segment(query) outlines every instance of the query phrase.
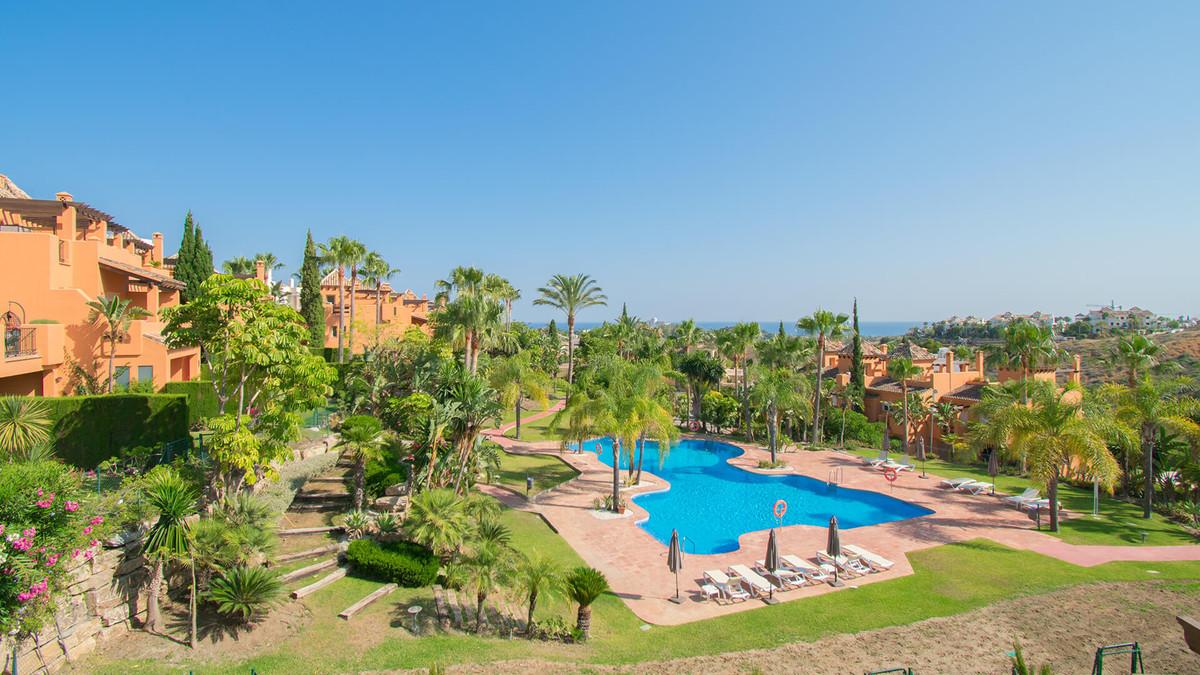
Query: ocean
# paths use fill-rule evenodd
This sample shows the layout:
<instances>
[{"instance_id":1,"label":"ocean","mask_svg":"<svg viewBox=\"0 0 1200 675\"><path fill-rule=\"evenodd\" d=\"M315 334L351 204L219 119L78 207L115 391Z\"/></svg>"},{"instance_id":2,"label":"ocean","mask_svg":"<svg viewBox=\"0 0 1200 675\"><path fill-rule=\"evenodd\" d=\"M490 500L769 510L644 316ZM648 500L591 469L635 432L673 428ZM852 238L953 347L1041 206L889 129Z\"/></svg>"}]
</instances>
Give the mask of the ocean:
<instances>
[{"instance_id":1,"label":"ocean","mask_svg":"<svg viewBox=\"0 0 1200 675\"><path fill-rule=\"evenodd\" d=\"M886 337L901 336L905 334L912 328L921 326L924 322L916 321L860 321L860 331L864 337ZM698 326L710 331L731 326L738 322L726 321L696 321ZM576 323L576 329L580 331L587 330L599 327L603 323L581 321ZM759 322L764 332L772 333L778 330L779 321L772 322ZM787 333L795 335L802 333L795 328L795 320L784 321L784 328ZM565 320L555 320L559 329L565 331L566 327ZM547 322L529 322L530 327L545 327Z\"/></svg>"}]
</instances>

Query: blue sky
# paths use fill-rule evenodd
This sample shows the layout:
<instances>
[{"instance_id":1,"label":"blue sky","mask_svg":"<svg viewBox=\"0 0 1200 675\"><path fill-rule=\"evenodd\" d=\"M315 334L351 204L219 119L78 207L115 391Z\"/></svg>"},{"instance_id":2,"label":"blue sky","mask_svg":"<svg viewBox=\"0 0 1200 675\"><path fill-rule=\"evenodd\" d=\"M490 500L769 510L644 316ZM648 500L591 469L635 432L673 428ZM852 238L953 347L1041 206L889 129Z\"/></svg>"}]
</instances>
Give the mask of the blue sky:
<instances>
[{"instance_id":1,"label":"blue sky","mask_svg":"<svg viewBox=\"0 0 1200 675\"><path fill-rule=\"evenodd\" d=\"M321 239L340 233L356 236L404 271L396 285L426 291L455 264L474 264L509 277L525 293L516 316L537 321L552 315L528 303L550 273L587 272L597 278L615 306L582 319L615 315L622 300L643 318L712 320L793 319L819 306L846 309L857 294L864 320L936 319L953 314L1043 310L1070 313L1111 300L1167 313L1197 313L1195 257L1200 238L1200 2L1053 2L755 3L518 2L498 3L14 3L5 9L6 103L0 116L0 170L39 199L65 189L144 234L161 229L174 249L185 210L193 209L219 259L266 249L298 266L306 227Z\"/></svg>"}]
</instances>

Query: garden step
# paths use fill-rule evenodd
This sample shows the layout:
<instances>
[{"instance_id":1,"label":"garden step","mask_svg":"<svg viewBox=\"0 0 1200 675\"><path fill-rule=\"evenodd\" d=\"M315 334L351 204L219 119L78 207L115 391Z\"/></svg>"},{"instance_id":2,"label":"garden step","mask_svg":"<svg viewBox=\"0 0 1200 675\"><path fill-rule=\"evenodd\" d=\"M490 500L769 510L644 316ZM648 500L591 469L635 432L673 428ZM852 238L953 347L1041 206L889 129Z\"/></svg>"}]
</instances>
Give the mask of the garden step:
<instances>
[{"instance_id":1,"label":"garden step","mask_svg":"<svg viewBox=\"0 0 1200 675\"><path fill-rule=\"evenodd\" d=\"M344 531L344 527L340 526L322 526L318 527L306 527L285 529L281 529L276 533L281 536L314 534L325 533L340 533Z\"/></svg>"},{"instance_id":2,"label":"garden step","mask_svg":"<svg viewBox=\"0 0 1200 675\"><path fill-rule=\"evenodd\" d=\"M436 584L433 587L435 603L437 612L439 625L442 630L449 630L451 626L450 618L442 587Z\"/></svg>"},{"instance_id":3,"label":"garden step","mask_svg":"<svg viewBox=\"0 0 1200 675\"><path fill-rule=\"evenodd\" d=\"M279 581L286 583L309 576L326 569L336 566L338 562L336 556L298 569L281 576Z\"/></svg>"},{"instance_id":4,"label":"garden step","mask_svg":"<svg viewBox=\"0 0 1200 675\"><path fill-rule=\"evenodd\" d=\"M348 510L349 504L344 500L308 500L297 503L293 503L288 511L296 513L311 512L343 512Z\"/></svg>"},{"instance_id":5,"label":"garden step","mask_svg":"<svg viewBox=\"0 0 1200 675\"><path fill-rule=\"evenodd\" d=\"M344 567L340 567L312 584L303 587L293 591L290 594L293 599L300 599L346 576L348 570Z\"/></svg>"},{"instance_id":6,"label":"garden step","mask_svg":"<svg viewBox=\"0 0 1200 675\"><path fill-rule=\"evenodd\" d=\"M307 483L336 484L343 484L350 478L347 476L337 475L339 476L321 476L309 478Z\"/></svg>"},{"instance_id":7,"label":"garden step","mask_svg":"<svg viewBox=\"0 0 1200 675\"><path fill-rule=\"evenodd\" d=\"M468 593L464 592L459 599L462 610L463 618L463 630L474 630L476 622L476 615L474 606Z\"/></svg>"},{"instance_id":8,"label":"garden step","mask_svg":"<svg viewBox=\"0 0 1200 675\"><path fill-rule=\"evenodd\" d=\"M356 613L375 601L395 591L399 586L395 583L389 583L379 588L337 615L343 619L348 620Z\"/></svg>"},{"instance_id":9,"label":"garden step","mask_svg":"<svg viewBox=\"0 0 1200 675\"><path fill-rule=\"evenodd\" d=\"M352 495L348 492L324 491L309 491L301 490L296 493L294 499L301 500L346 500L350 499Z\"/></svg>"},{"instance_id":10,"label":"garden step","mask_svg":"<svg viewBox=\"0 0 1200 675\"><path fill-rule=\"evenodd\" d=\"M460 605L454 590L448 588L446 591L447 599L452 613L454 617L454 622L455 626L461 629L465 628L463 621L463 616Z\"/></svg>"},{"instance_id":11,"label":"garden step","mask_svg":"<svg viewBox=\"0 0 1200 675\"><path fill-rule=\"evenodd\" d=\"M306 550L280 555L275 558L275 564L285 563L329 553L337 552L340 547L339 544L334 543Z\"/></svg>"},{"instance_id":12,"label":"garden step","mask_svg":"<svg viewBox=\"0 0 1200 675\"><path fill-rule=\"evenodd\" d=\"M521 611L522 608L513 603L511 600L506 598L502 600L503 604L503 611L507 614L509 619L517 632L524 632L526 628L525 616L525 612Z\"/></svg>"}]
</instances>

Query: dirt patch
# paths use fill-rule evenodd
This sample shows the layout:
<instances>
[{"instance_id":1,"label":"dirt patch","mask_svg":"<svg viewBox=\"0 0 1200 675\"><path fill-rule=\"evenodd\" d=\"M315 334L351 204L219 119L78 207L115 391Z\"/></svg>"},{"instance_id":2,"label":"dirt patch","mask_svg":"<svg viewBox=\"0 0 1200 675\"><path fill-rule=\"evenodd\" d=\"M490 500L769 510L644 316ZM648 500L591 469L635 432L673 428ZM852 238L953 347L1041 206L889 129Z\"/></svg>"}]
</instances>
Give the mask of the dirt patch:
<instances>
[{"instance_id":1,"label":"dirt patch","mask_svg":"<svg viewBox=\"0 0 1200 675\"><path fill-rule=\"evenodd\" d=\"M522 661L453 667L451 673L608 672L667 673L849 673L903 666L912 667L917 673L1009 673L1007 654L1015 638L1021 642L1028 659L1038 664L1050 663L1058 673L1090 673L1096 646L1136 640L1142 644L1147 672L1200 674L1200 656L1188 651L1174 617L1180 613L1194 613L1200 601L1196 583L1189 590L1179 583L1095 584L1006 602L964 614L928 620L905 626L831 637L811 643L797 643L778 648L648 663L618 668ZM1108 672L1120 671L1110 666Z\"/></svg>"}]
</instances>

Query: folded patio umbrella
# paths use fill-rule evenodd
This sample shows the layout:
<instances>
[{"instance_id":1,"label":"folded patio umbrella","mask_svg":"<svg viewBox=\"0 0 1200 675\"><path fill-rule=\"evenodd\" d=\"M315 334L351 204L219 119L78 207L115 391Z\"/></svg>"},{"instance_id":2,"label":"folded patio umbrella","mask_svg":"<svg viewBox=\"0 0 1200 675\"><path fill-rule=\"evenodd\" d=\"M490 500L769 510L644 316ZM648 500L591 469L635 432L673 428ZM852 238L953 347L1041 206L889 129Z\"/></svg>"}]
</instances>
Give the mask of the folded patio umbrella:
<instances>
[{"instance_id":1,"label":"folded patio umbrella","mask_svg":"<svg viewBox=\"0 0 1200 675\"><path fill-rule=\"evenodd\" d=\"M776 530L772 529L770 532L764 563L768 571L774 571L781 568L779 552L777 543Z\"/></svg>"},{"instance_id":2,"label":"folded patio umbrella","mask_svg":"<svg viewBox=\"0 0 1200 675\"><path fill-rule=\"evenodd\" d=\"M828 528L828 535L826 551L830 556L836 558L841 556L840 541L838 530L838 524L836 516L831 516Z\"/></svg>"},{"instance_id":3,"label":"folded patio umbrella","mask_svg":"<svg viewBox=\"0 0 1200 675\"><path fill-rule=\"evenodd\" d=\"M683 566L683 558L677 530L673 529L668 551L667 564L670 571L675 574L676 588L676 593L672 601L678 604L682 601L679 589L679 573Z\"/></svg>"}]
</instances>

